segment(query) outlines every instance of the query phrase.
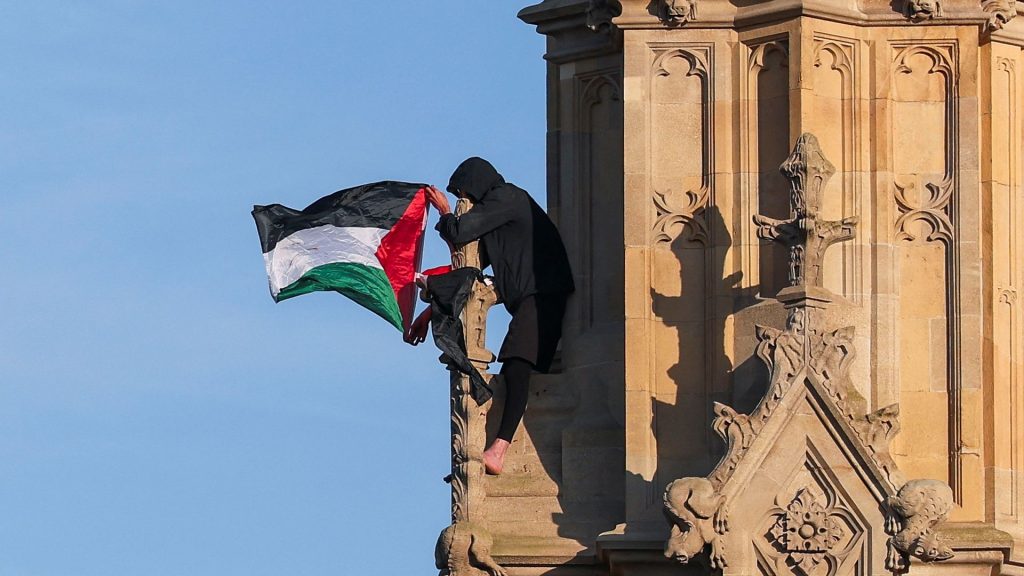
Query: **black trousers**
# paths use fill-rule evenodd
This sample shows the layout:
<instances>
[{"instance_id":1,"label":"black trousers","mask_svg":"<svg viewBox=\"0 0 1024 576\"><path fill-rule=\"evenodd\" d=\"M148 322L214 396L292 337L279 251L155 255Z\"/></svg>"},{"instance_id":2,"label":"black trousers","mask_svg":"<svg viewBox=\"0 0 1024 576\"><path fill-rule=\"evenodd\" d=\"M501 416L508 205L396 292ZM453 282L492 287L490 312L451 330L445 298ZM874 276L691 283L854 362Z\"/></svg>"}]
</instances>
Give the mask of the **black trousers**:
<instances>
[{"instance_id":1,"label":"black trousers","mask_svg":"<svg viewBox=\"0 0 1024 576\"><path fill-rule=\"evenodd\" d=\"M497 438L511 442L525 412L529 396L529 380L533 370L544 373L548 373L561 336L562 326L568 294L536 294L521 301L513 313L508 332L500 350L499 359L502 363L501 371L506 387L506 398Z\"/></svg>"}]
</instances>

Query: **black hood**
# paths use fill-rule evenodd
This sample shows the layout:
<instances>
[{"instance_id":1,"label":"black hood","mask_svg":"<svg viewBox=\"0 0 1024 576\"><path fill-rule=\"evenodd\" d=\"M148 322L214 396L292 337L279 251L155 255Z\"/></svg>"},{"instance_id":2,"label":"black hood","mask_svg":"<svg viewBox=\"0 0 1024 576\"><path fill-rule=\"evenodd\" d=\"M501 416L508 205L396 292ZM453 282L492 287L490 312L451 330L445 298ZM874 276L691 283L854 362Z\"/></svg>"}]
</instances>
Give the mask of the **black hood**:
<instances>
[{"instance_id":1,"label":"black hood","mask_svg":"<svg viewBox=\"0 0 1024 576\"><path fill-rule=\"evenodd\" d=\"M478 157L471 157L460 164L451 177L447 189L448 193L456 194L459 190L475 202L481 200L489 190L505 184L505 180L488 161Z\"/></svg>"}]
</instances>

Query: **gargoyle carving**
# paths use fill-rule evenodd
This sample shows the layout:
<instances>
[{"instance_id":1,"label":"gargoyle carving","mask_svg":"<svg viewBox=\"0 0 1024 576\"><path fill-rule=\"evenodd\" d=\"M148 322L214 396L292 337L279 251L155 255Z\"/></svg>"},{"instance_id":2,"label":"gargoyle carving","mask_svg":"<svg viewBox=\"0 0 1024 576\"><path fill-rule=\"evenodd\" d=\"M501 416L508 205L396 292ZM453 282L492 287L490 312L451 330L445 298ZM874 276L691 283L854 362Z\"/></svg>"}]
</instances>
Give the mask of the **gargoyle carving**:
<instances>
[{"instance_id":1,"label":"gargoyle carving","mask_svg":"<svg viewBox=\"0 0 1024 576\"><path fill-rule=\"evenodd\" d=\"M439 576L475 576L481 572L494 576L507 576L506 571L494 561L489 551L493 543L491 535L483 528L469 522L459 521L442 530L435 548L436 567L440 570Z\"/></svg>"},{"instance_id":2,"label":"gargoyle carving","mask_svg":"<svg viewBox=\"0 0 1024 576\"><path fill-rule=\"evenodd\" d=\"M688 477L675 480L667 486L664 496L664 512L672 525L671 534L665 549L665 557L673 559L683 564L689 563L692 559L703 551L706 546L710 546L710 565L712 569L721 569L727 565L723 543L720 537L728 531L727 514L724 497L716 492L714 485L708 479Z\"/></svg>"},{"instance_id":3,"label":"gargoyle carving","mask_svg":"<svg viewBox=\"0 0 1024 576\"><path fill-rule=\"evenodd\" d=\"M697 20L697 8L698 0L665 0L665 19L671 22L678 23L684 23Z\"/></svg>"},{"instance_id":4,"label":"gargoyle carving","mask_svg":"<svg viewBox=\"0 0 1024 576\"><path fill-rule=\"evenodd\" d=\"M904 10L906 16L915 22L919 22L935 18L940 18L944 16L942 7L941 0L907 0Z\"/></svg>"},{"instance_id":5,"label":"gargoyle carving","mask_svg":"<svg viewBox=\"0 0 1024 576\"><path fill-rule=\"evenodd\" d=\"M1016 3L1014 0L984 0L982 4L983 9L989 14L989 21L986 27L986 32L991 32L1001 30L1011 20L1017 16Z\"/></svg>"},{"instance_id":6,"label":"gargoyle carving","mask_svg":"<svg viewBox=\"0 0 1024 576\"><path fill-rule=\"evenodd\" d=\"M945 520L952 509L954 501L951 488L941 481L928 479L918 479L906 483L895 496L886 499L887 517L887 532L891 535L889 555L887 559L887 568L896 571L906 570L909 565L909 556L913 556L925 562L943 561L953 557L953 552L933 531L934 526Z\"/></svg>"}]
</instances>

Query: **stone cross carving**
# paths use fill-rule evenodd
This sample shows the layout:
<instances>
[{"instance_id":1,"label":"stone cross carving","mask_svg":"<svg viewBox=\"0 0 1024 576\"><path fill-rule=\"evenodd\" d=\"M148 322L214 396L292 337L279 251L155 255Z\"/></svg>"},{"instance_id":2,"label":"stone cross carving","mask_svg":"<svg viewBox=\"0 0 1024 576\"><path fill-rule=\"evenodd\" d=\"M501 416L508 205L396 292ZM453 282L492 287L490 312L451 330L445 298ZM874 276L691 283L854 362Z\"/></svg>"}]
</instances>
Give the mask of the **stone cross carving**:
<instances>
[{"instance_id":1,"label":"stone cross carving","mask_svg":"<svg viewBox=\"0 0 1024 576\"><path fill-rule=\"evenodd\" d=\"M485 473L481 455L486 439L485 423L490 401L479 407L471 396L471 382L468 376L453 370L451 374L451 422L452 462L451 475L446 478L452 489L452 524L440 534L435 550L435 560L441 576L505 576L505 571L491 556L492 537L481 523L483 500L486 496L483 482ZM463 331L466 341L467 356L485 378L490 378L486 368L495 358L486 347L486 320L488 311L497 301L497 294L492 286L477 281L462 313ZM452 249L452 268L469 267L481 268L479 242L475 241ZM461 198L456 205L456 215L462 215L472 208L472 202Z\"/></svg>"},{"instance_id":2,"label":"stone cross carving","mask_svg":"<svg viewBox=\"0 0 1024 576\"><path fill-rule=\"evenodd\" d=\"M839 221L825 221L821 219L822 194L826 185L835 172L835 167L824 157L817 139L813 134L805 133L799 138L791 155L781 166L780 170L790 183L790 219L778 220L757 214L753 218L758 227L757 233L760 238L777 242L789 248L789 280L791 286L821 287L823 279L821 269L826 251L831 245L855 238L857 217L845 218Z\"/></svg>"}]
</instances>

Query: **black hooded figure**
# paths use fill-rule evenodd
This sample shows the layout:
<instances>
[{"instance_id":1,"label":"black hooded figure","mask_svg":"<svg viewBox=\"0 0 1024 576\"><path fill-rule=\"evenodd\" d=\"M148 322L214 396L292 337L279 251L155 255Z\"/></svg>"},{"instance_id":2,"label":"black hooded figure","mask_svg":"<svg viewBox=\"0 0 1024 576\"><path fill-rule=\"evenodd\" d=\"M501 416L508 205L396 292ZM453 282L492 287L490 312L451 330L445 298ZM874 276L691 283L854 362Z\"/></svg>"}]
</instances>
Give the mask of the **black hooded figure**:
<instances>
[{"instance_id":1,"label":"black hooded figure","mask_svg":"<svg viewBox=\"0 0 1024 576\"><path fill-rule=\"evenodd\" d=\"M523 189L506 182L490 163L478 157L472 157L460 164L451 177L447 190L458 197L469 197L474 203L474 207L460 218L450 213L442 215L436 227L442 237L454 245L480 239L483 263L491 266L496 289L512 319L498 356L507 390L506 401L496 440L485 452L484 457L489 473L500 473L505 452L525 412L531 370L548 373L560 338L567 297L575 288L565 248L557 229L544 211Z\"/></svg>"}]
</instances>

